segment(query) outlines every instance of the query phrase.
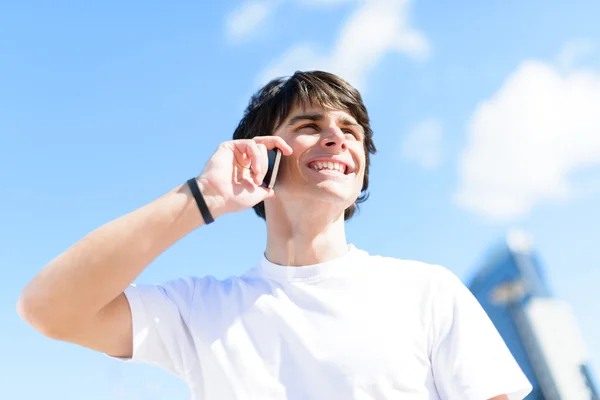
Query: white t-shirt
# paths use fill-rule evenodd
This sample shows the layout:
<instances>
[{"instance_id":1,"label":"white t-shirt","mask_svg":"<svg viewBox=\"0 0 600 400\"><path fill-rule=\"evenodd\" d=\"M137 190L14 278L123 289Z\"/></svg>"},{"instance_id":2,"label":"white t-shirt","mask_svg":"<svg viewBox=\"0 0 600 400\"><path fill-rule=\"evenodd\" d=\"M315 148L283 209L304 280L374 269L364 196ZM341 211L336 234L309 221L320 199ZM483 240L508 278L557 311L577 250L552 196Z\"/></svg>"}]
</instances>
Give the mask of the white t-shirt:
<instances>
[{"instance_id":1,"label":"white t-shirt","mask_svg":"<svg viewBox=\"0 0 600 400\"><path fill-rule=\"evenodd\" d=\"M454 274L443 267L371 255L350 245L348 253L339 259L311 266L293 267L276 265L263 258L256 267L240 277L218 280L212 277L177 279L161 285L132 285L126 291L133 315L133 360L160 366L188 382L194 400L262 399L317 400L354 399L438 399L481 400L507 393L511 400L524 398L531 390L531 386L477 300Z\"/></svg>"}]
</instances>

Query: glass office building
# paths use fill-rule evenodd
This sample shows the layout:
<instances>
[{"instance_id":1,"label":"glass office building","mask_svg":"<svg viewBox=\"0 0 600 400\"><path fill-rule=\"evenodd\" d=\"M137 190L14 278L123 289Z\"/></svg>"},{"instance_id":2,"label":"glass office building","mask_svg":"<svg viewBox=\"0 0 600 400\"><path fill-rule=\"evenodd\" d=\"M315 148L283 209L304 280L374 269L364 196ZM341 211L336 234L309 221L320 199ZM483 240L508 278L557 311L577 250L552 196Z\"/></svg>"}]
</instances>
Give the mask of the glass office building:
<instances>
[{"instance_id":1,"label":"glass office building","mask_svg":"<svg viewBox=\"0 0 600 400\"><path fill-rule=\"evenodd\" d=\"M503 243L490 254L486 262L466 284L486 311L524 372L534 387L527 400L600 400L597 388L588 365L586 349L575 319L568 304L553 297L543 269L532 247L531 240L519 232L511 232Z\"/></svg>"}]
</instances>

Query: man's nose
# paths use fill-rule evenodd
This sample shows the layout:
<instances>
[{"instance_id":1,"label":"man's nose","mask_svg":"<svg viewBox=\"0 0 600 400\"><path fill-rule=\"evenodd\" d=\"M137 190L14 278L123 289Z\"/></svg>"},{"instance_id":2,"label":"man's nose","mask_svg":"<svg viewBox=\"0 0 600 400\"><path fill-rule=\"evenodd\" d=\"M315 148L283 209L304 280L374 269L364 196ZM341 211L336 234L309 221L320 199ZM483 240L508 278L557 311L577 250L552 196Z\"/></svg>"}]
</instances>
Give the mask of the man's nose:
<instances>
[{"instance_id":1,"label":"man's nose","mask_svg":"<svg viewBox=\"0 0 600 400\"><path fill-rule=\"evenodd\" d=\"M346 137L344 133L338 126L327 128L323 133L323 137L321 141L321 145L330 149L334 149L340 151L346 150L347 146L347 142Z\"/></svg>"}]
</instances>

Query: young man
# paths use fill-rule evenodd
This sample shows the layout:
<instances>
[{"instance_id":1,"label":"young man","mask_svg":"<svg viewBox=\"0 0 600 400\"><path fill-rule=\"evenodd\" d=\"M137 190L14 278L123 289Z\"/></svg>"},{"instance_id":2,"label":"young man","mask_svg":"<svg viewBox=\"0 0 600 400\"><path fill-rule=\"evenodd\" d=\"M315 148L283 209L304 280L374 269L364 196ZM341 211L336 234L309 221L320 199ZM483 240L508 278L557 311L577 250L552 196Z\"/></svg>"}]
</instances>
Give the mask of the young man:
<instances>
[{"instance_id":1,"label":"young man","mask_svg":"<svg viewBox=\"0 0 600 400\"><path fill-rule=\"evenodd\" d=\"M484 311L458 278L443 267L371 255L346 243L344 223L367 196L369 156L375 152L368 115L358 91L337 76L316 70L272 81L254 96L231 141L222 144L208 161L200 175L145 206L100 227L50 263L24 289L18 304L20 315L43 334L56 339L72 342L116 357L157 365L187 381L194 399L521 399L532 389ZM184 235L222 215L251 207L266 220L267 240L264 256L249 273L222 281L210 277L177 279L161 285L131 285L135 278L156 257ZM267 168L267 150L278 147L284 155L275 190L260 187Z\"/></svg>"}]
</instances>

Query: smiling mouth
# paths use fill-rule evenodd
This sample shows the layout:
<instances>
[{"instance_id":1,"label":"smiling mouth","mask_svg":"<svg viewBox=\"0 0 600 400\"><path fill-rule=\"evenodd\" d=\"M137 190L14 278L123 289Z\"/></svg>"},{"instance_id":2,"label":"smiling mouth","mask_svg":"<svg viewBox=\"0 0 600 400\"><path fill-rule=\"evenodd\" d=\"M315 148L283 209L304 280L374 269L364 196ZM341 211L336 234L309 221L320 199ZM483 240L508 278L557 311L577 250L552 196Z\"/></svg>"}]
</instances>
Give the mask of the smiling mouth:
<instances>
[{"instance_id":1,"label":"smiling mouth","mask_svg":"<svg viewBox=\"0 0 600 400\"><path fill-rule=\"evenodd\" d=\"M326 172L337 173L343 175L348 175L349 168L343 163L332 161L315 161L308 164L309 168L318 172L322 171Z\"/></svg>"}]
</instances>

